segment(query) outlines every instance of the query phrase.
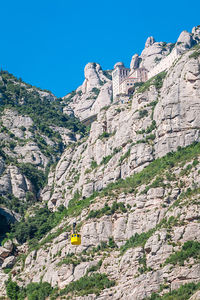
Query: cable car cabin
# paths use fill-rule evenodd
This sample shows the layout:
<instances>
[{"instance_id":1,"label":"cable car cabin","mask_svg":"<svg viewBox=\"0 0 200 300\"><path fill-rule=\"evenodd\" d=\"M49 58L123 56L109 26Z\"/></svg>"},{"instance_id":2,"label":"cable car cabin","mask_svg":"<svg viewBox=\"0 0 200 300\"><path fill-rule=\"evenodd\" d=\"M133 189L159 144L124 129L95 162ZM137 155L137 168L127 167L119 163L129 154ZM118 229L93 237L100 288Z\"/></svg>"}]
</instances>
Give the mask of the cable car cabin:
<instances>
[{"instance_id":1,"label":"cable car cabin","mask_svg":"<svg viewBox=\"0 0 200 300\"><path fill-rule=\"evenodd\" d=\"M80 245L81 243L81 235L79 234L72 234L71 237L71 244L74 245Z\"/></svg>"}]
</instances>

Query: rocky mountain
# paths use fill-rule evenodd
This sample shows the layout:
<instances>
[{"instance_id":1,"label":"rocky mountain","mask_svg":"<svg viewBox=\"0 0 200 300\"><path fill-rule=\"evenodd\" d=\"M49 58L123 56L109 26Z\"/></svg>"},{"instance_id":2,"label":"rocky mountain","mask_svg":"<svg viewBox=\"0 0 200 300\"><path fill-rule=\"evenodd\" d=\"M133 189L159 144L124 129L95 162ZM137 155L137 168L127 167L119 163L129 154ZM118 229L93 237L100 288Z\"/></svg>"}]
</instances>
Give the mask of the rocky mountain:
<instances>
[{"instance_id":1,"label":"rocky mountain","mask_svg":"<svg viewBox=\"0 0 200 300\"><path fill-rule=\"evenodd\" d=\"M52 128L45 118L45 125L52 130L49 136L32 111L24 110L29 97L23 98L20 93L7 94L8 82L3 82L7 97L1 111L3 133L1 150L2 160L1 174L3 199L8 198L4 205L4 216L10 212L6 210L6 204L16 201L13 196L27 204L21 213L24 217L9 228L4 219L0 225L6 229L8 238L3 241L0 250L0 296L15 299L27 298L44 299L49 296L52 300L63 298L85 300L102 299L126 300L159 299L200 299L200 227L199 223L200 163L200 35L200 26L196 26L190 33L183 30L174 47L181 47L182 55L166 70L139 86L131 97L121 96L120 101L113 103L110 72L102 70L99 64L89 63L85 69L85 80L82 86L62 99L56 100L51 93L37 90L22 83L18 83L13 86L24 84L27 92L33 89L41 103L45 101L58 112L53 121L59 120ZM137 68L141 65L150 70L172 50L172 43L155 42L155 38L149 37L141 56L135 55L131 62L131 68ZM69 238L73 222L77 222L77 229L82 237L82 245L72 246ZM96 115L96 120L92 122L89 133L85 134L84 129L73 114L84 120ZM50 162L55 164L50 168L46 182L42 173ZM41 136L46 142L45 152L39 143ZM66 144L61 150L55 150L61 141ZM66 118L67 127L60 120L60 114ZM32 177L34 172L30 172L30 164L36 171L37 177ZM29 145L36 147L26 149L21 140ZM26 183L27 188L25 191L21 182ZM35 200L29 200L31 191ZM13 212L13 207L10 203L8 209ZM16 146L10 146L10 142L15 142ZM55 136L52 131L60 134ZM12 180L8 181L8 174Z\"/></svg>"},{"instance_id":2,"label":"rocky mountain","mask_svg":"<svg viewBox=\"0 0 200 300\"><path fill-rule=\"evenodd\" d=\"M66 109L66 113L69 113L69 106L76 116L83 120L88 118L99 113L100 109L112 103L112 80L111 71L103 71L100 65L96 63L88 63L85 67L84 71L85 79L82 86L78 87L76 91L74 91L63 97L64 103L68 103L68 107Z\"/></svg>"},{"instance_id":3,"label":"rocky mountain","mask_svg":"<svg viewBox=\"0 0 200 300\"><path fill-rule=\"evenodd\" d=\"M28 207L39 199L40 195L39 191L45 185L50 167L58 161L66 146L71 143L77 140L85 130L83 125L75 118L66 116L62 111L62 106L53 94L47 91L43 91L23 82L7 72L2 71L0 77L0 175L0 202L2 214L7 216L11 219L12 217L19 219L26 209Z\"/></svg>"}]
</instances>

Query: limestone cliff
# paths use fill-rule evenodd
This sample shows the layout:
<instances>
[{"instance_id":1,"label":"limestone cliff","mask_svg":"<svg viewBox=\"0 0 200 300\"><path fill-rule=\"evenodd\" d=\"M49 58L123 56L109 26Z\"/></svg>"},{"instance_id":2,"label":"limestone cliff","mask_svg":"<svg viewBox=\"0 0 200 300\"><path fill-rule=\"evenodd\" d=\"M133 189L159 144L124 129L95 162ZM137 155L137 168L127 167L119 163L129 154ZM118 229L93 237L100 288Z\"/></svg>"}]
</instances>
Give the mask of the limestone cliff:
<instances>
[{"instance_id":1,"label":"limestone cliff","mask_svg":"<svg viewBox=\"0 0 200 300\"><path fill-rule=\"evenodd\" d=\"M49 201L49 207L58 206L63 203L67 205L69 201L77 190L82 194L82 197L88 197L95 191L100 191L110 183L122 178L123 179L133 174L147 165L156 158L162 156L171 151L175 151L178 146L186 146L195 141L199 141L199 131L200 99L199 95L200 83L199 59L191 58L193 51L188 51L179 60L166 74L164 78L157 77L136 92L130 102L125 104L120 102L100 111L97 117L97 121L93 122L91 128L90 133L87 139L72 145L67 149L56 167L55 173L50 173L48 185L43 192L44 199Z\"/></svg>"},{"instance_id":2,"label":"limestone cliff","mask_svg":"<svg viewBox=\"0 0 200 300\"><path fill-rule=\"evenodd\" d=\"M26 208L39 199L40 189L44 186L50 166L57 161L68 144L75 141L79 137L81 132L77 134L79 129L83 128L82 123L79 128L79 122L73 117L66 116L62 113L60 103L52 93L44 91L23 82L7 72L2 71L0 75L0 201L1 209L8 209L21 214Z\"/></svg>"},{"instance_id":3,"label":"limestone cliff","mask_svg":"<svg viewBox=\"0 0 200 300\"><path fill-rule=\"evenodd\" d=\"M5 297L5 281L9 279L8 271L20 290L28 296L26 288L32 282L39 283L38 289L44 281L50 283L49 294L54 299L59 299L64 296L79 300L107 299L122 300L162 299L163 295L176 299L181 295L190 300L199 299L200 279L200 225L199 220L200 164L200 62L199 27L195 27L191 34L183 32L179 38L180 47L184 47L184 52L171 68L151 79L136 89L132 97L121 97L119 103L111 103L107 87L111 83L98 64L88 64L85 71L86 79L83 85L77 89L75 94L63 99L69 104L64 109L65 113L73 114L69 107L83 119L97 113L97 120L93 122L89 133L82 138L70 140L57 164L50 171L47 184L40 193L40 201L29 208L23 222L16 224L10 237L13 241L6 241L0 248L0 295ZM146 41L143 63L154 68L154 63L148 59L147 50L157 52L163 45L157 45L153 37ZM82 237L82 244L77 247L71 246L69 237L74 221ZM2 119L11 130L12 114L10 120L6 109ZM21 118L28 129L32 121L28 116L24 119L16 113L16 119ZM98 104L98 97L105 91L105 103ZM138 66L138 56L134 56L133 66ZM99 96L95 99L96 89L100 89ZM91 100L92 105L84 105L87 100ZM0 170L4 170L4 161L2 160ZM90 93L92 99L85 100ZM13 172L15 178L20 175ZM48 203L49 210L44 206ZM106 80L102 86L101 81Z\"/></svg>"},{"instance_id":4,"label":"limestone cliff","mask_svg":"<svg viewBox=\"0 0 200 300\"><path fill-rule=\"evenodd\" d=\"M85 79L82 85L75 91L67 95L63 98L64 102L68 104L73 110L76 116L82 120L99 113L100 109L108 105L112 102L112 92L111 71L103 71L100 65L96 63L88 63L85 67L84 71Z\"/></svg>"}]
</instances>

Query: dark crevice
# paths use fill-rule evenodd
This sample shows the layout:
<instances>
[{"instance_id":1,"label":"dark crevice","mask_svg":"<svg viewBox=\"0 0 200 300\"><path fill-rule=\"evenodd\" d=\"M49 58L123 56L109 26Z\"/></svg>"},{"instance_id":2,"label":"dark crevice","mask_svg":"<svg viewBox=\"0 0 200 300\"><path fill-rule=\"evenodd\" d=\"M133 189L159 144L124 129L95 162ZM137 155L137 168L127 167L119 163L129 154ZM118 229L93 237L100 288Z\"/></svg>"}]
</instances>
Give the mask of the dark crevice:
<instances>
[{"instance_id":1,"label":"dark crevice","mask_svg":"<svg viewBox=\"0 0 200 300\"><path fill-rule=\"evenodd\" d=\"M0 214L0 246L2 241L6 236L6 233L10 232L11 228L10 224L11 224L10 220L7 219L4 215Z\"/></svg>"}]
</instances>

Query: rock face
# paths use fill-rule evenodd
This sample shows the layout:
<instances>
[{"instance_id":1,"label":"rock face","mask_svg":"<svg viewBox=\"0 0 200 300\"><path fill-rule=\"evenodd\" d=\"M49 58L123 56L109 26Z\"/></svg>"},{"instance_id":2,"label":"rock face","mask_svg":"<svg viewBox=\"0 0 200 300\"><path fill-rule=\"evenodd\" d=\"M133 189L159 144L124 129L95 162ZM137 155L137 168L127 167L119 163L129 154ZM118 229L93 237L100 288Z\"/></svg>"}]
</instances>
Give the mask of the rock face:
<instances>
[{"instance_id":1,"label":"rock face","mask_svg":"<svg viewBox=\"0 0 200 300\"><path fill-rule=\"evenodd\" d=\"M192 34L194 39L198 42L199 42L200 38L200 26L196 26L198 27L194 27L192 30Z\"/></svg>"},{"instance_id":2,"label":"rock face","mask_svg":"<svg viewBox=\"0 0 200 300\"><path fill-rule=\"evenodd\" d=\"M172 48L172 44L170 43L167 44L162 42L156 42L152 43L147 43L149 44L147 48L146 46L145 48L142 52L140 57L142 60L140 66L145 68L149 71L155 67L159 62L169 54Z\"/></svg>"},{"instance_id":3,"label":"rock face","mask_svg":"<svg viewBox=\"0 0 200 300\"><path fill-rule=\"evenodd\" d=\"M192 188L193 182L197 183L196 189L199 189L200 167L199 162L190 169L190 173L180 177L181 172L193 161L184 161L181 167L177 165L162 172L164 186L149 188L148 192L143 192L146 186L142 184L138 186L136 193L116 193L112 196L97 197L91 204L89 208L85 208L77 218L77 222L81 227L80 232L82 236L82 245L74 248L66 238L66 232L62 233L48 243L42 242L38 250L30 251L26 257L24 268L20 273L20 277L25 285L31 282L37 282L42 278L53 286L61 289L71 282L78 280L88 272L91 267L97 266L99 261L103 260L98 272L107 274L109 278L116 281L116 286L103 291L93 299L136 299L141 300L155 292L159 292L161 286L165 285L165 293L178 288L183 284L200 281L200 267L197 259L192 257L181 263L172 264L166 261L175 253L181 251L183 245L189 241L200 242L199 207L198 194L193 193L190 199L183 195L184 191ZM123 203L125 211L118 209L110 215L104 214L100 217L88 218L89 212L101 210L106 204L111 207L114 202ZM123 247L130 238L136 234L140 235L148 232L141 245ZM101 248L97 251L89 252L93 249L104 242L109 244L110 237L115 241L115 246ZM60 229L66 224L72 224L74 217L68 217L59 225ZM79 260L79 263L67 262L66 259L70 253L74 253L74 261ZM18 272L19 266L15 266L12 271L13 275ZM72 299L92 299L90 295L84 298L72 297ZM155 178L148 182L150 186ZM17 280L16 275L12 279ZM56 227L52 232L56 232Z\"/></svg>"},{"instance_id":4,"label":"rock face","mask_svg":"<svg viewBox=\"0 0 200 300\"><path fill-rule=\"evenodd\" d=\"M85 67L84 71L85 79L82 85L75 91L74 95L68 95L63 98L65 103L69 98L70 100L69 105L73 110L76 116L82 120L94 115L98 113L101 108L110 104L112 100L112 90L111 75L110 71L103 71L100 65L96 63L88 63Z\"/></svg>"},{"instance_id":5,"label":"rock face","mask_svg":"<svg viewBox=\"0 0 200 300\"><path fill-rule=\"evenodd\" d=\"M12 268L16 261L16 257L14 256L11 256L7 257L4 261L2 265L2 269L11 268Z\"/></svg>"},{"instance_id":6,"label":"rock face","mask_svg":"<svg viewBox=\"0 0 200 300\"><path fill-rule=\"evenodd\" d=\"M156 42L153 36L149 37L148 37L146 42L145 44L145 48L137 59L138 60L139 59L140 61L140 65L136 67L138 68L139 66L145 68L149 71L155 67L162 59L169 55L174 47L176 47L179 52L182 53L188 50L194 46L195 44L199 42L200 38L200 27L198 26L193 28L191 33L185 30L181 33L177 40L175 44L163 42ZM135 58L134 55L132 59L134 63ZM132 64L131 62L131 68L132 66L133 62Z\"/></svg>"},{"instance_id":7,"label":"rock face","mask_svg":"<svg viewBox=\"0 0 200 300\"><path fill-rule=\"evenodd\" d=\"M65 146L75 141L77 137L67 124L69 118L73 129L73 117L67 117L63 114L61 106L55 101L56 97L49 92L40 90L25 83L3 70L0 75L0 100L1 104L0 127L0 195L1 199L0 216L6 214L6 209L15 211L21 214L20 207L24 202L37 200L39 196L39 190L44 179L44 173L56 159L58 160ZM15 215L10 218L12 212L5 215L12 223L14 219L19 219L19 216ZM39 117L35 112L42 113ZM48 117L55 120L49 121Z\"/></svg>"},{"instance_id":8,"label":"rock face","mask_svg":"<svg viewBox=\"0 0 200 300\"><path fill-rule=\"evenodd\" d=\"M132 72L139 67L140 59L138 54L134 54L136 55L133 55L130 66L131 73Z\"/></svg>"},{"instance_id":9,"label":"rock face","mask_svg":"<svg viewBox=\"0 0 200 300\"><path fill-rule=\"evenodd\" d=\"M34 187L31 182L29 178L24 174L22 170L18 164L23 164L29 164L33 165L37 168L41 169L46 168L49 162L49 158L46 154L42 149L42 145L35 139L35 135L32 131L31 126L33 126L33 120L29 117L19 115L16 110L9 109L5 109L3 114L1 117L2 126L7 130L0 133L0 141L4 155L4 159L1 158L0 165L0 193L3 195L12 194L19 199L24 200L27 192L34 192ZM43 135L43 139L46 138L46 143L52 148L57 144L44 136ZM11 164L7 163L6 159L6 155L10 157L13 160L17 161L19 163ZM63 133L63 141L65 136L69 133L68 129L67 132ZM68 137L65 142L68 143L70 139ZM59 132L59 129L56 130Z\"/></svg>"},{"instance_id":10,"label":"rock face","mask_svg":"<svg viewBox=\"0 0 200 300\"><path fill-rule=\"evenodd\" d=\"M152 45L156 42L153 36L149 37L148 37L145 44L145 48L147 48Z\"/></svg>"},{"instance_id":11,"label":"rock face","mask_svg":"<svg viewBox=\"0 0 200 300\"><path fill-rule=\"evenodd\" d=\"M190 33L186 31L183 31L180 35L177 41L177 43L178 47L182 50L189 49L196 44L196 43L193 38L193 35Z\"/></svg>"},{"instance_id":12,"label":"rock face","mask_svg":"<svg viewBox=\"0 0 200 300\"><path fill-rule=\"evenodd\" d=\"M190 49L199 39L199 27L190 34L184 31L178 39L176 46L181 48L183 54L163 76L159 76L136 90L131 98L126 101L126 97L120 96L119 103L110 103L111 92L111 83L98 64L88 64L85 69L85 80L82 86L77 89L74 95L65 97L62 102L69 101L65 113L79 115L81 119L97 115L88 135L68 144L56 166L50 171L47 184L40 194L41 200L53 211L63 204L67 207L71 199L65 218L37 243L37 247L30 249L28 244L18 245L15 254L12 242L6 242L0 249L0 296L5 296L5 287L4 282L9 277L3 273L2 268L12 268L11 277L19 286L25 286L31 282L49 282L53 288L63 289L70 283L97 272L106 274L109 279L115 281L115 286L99 291L98 295L92 294L81 296L72 293L65 296L77 300L106 299L119 300L142 300L154 293L162 295L178 288L183 284L200 282L200 273L199 256L190 251L194 246L199 250L200 236L200 204L199 200L200 180L200 153L199 149L200 135L200 45ZM23 198L24 190L31 191L31 183L27 177L20 173L18 166L8 165L3 157L0 162L0 168L2 193L13 192ZM131 68L135 70L141 64L149 70L156 64L155 57L162 58L171 52L172 44L158 43L151 37L147 41L141 56L135 55L131 62ZM32 120L23 118L14 112L9 112L3 119L7 127L22 139L19 129L20 118L28 128ZM73 247L69 242L70 227L76 220L82 239L81 246ZM30 155L19 144L16 148L17 155L21 152L27 161ZM199 290L191 296L190 300L199 299ZM24 261L19 260L15 264L16 256L22 254ZM13 113L17 117L15 122L8 116ZM40 159L45 165L45 156L42 152ZM27 130L28 142L31 137L31 131ZM191 145L184 151L180 148ZM32 143L29 147L37 146ZM39 159L36 155L37 166ZM52 140L47 139L50 145Z\"/></svg>"},{"instance_id":13,"label":"rock face","mask_svg":"<svg viewBox=\"0 0 200 300\"><path fill-rule=\"evenodd\" d=\"M162 88L158 89L153 85L146 91L142 94L136 92L133 96L132 103L123 104L118 103L105 110L102 110L97 116L97 121L93 122L91 128L90 133L87 140L77 147L68 148L61 159L56 168L55 174L50 174L48 186L44 190L43 196L45 200L49 200L49 207L53 208L59 206L62 202L67 206L69 201L77 190L82 193L82 197L87 197L95 191L103 190L108 184L121 178L123 179L142 169L151 162L154 158L161 157L171 151L176 151L178 146L185 147L195 141L199 141L199 130L200 100L199 96L200 84L199 59L190 58L192 52L187 52L181 58L168 72L163 82Z\"/></svg>"}]
</instances>

